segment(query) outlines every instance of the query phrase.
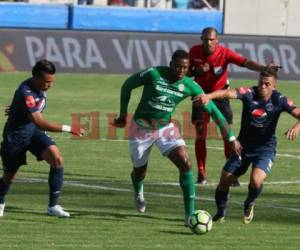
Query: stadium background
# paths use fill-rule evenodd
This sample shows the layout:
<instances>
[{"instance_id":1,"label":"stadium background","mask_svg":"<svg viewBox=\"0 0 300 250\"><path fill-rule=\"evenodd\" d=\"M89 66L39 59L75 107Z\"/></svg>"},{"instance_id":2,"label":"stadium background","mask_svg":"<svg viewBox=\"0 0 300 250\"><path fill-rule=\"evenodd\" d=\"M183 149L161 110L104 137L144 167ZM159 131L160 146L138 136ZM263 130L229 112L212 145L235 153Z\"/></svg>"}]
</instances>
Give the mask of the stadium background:
<instances>
[{"instance_id":1,"label":"stadium background","mask_svg":"<svg viewBox=\"0 0 300 250\"><path fill-rule=\"evenodd\" d=\"M51 134L60 147L65 159L65 183L62 195L62 205L72 213L72 219L66 221L46 217L44 213L47 197L47 166L43 163L37 163L33 157L29 157L29 166L21 169L17 181L7 198L7 212L1 223L1 234L0 249L205 249L299 249L299 191L299 140L293 143L285 140L284 131L295 122L287 115L282 118L277 130L279 139L276 163L271 176L265 184L265 192L257 202L255 222L245 229L241 223L241 207L247 188L248 177L241 178L242 187L232 190L232 194L228 219L224 225L214 225L212 232L200 238L194 235L182 226L182 197L177 181L178 177L174 167L154 149L145 186L145 193L149 210L142 217L133 211L131 184L129 180L130 162L128 155L127 142L123 140L123 131L117 130L120 140L107 140L106 133L108 129L107 115L118 111L120 86L128 74L143 68L159 64L168 64L171 53L177 48L188 49L190 45L198 43L201 29L206 26L215 26L221 34L221 42L233 49L254 60L265 63L272 59L282 67L278 89L294 99L296 104L300 104L298 83L300 71L298 15L299 1L272 0L254 1L223 0L221 11L186 10L186 3L177 8L106 7L102 5L86 6L60 4L56 1L39 4L30 1L26 3L0 3L0 10L0 78L0 104L2 108L9 103L14 90L18 83L27 77L35 61L45 57L55 62L58 68L57 80L54 88L49 92L48 107L45 116L54 121L71 121L71 113L76 112L80 113L96 111L100 113L100 140L72 140L66 134ZM209 185L202 187L197 186L197 206L212 213L215 209L213 199L215 186L218 180L220 168L224 162L221 140L209 140ZM229 67L233 87L243 85L244 81L233 78L246 78L247 83L254 84L255 74L236 67ZM239 123L240 103L234 102L234 131L238 131ZM175 118L180 119L182 112L190 111L190 99L179 106ZM138 96L134 96L131 101L130 110L138 103ZM193 156L193 140L187 140L189 151ZM1 118L1 129L6 120Z\"/></svg>"},{"instance_id":2,"label":"stadium background","mask_svg":"<svg viewBox=\"0 0 300 250\"><path fill-rule=\"evenodd\" d=\"M153 65L168 64L172 51L178 48L188 49L191 45L199 42L199 33L204 27L211 26L215 27L221 35L221 40L226 46L239 52L253 60L264 64L272 60L282 66L281 79L298 79L300 73L299 44L300 31L297 27L300 18L296 10L300 10L300 2L295 0L276 0L256 1L244 0L242 5L238 0L220 1L225 11L214 11L188 10L182 7L169 9L157 8L149 8L104 6L92 6L57 4L0 3L0 71L29 71L36 60L46 57L55 62L60 72L113 73L130 73ZM230 69L232 78L255 78L255 73L233 66Z\"/></svg>"}]
</instances>

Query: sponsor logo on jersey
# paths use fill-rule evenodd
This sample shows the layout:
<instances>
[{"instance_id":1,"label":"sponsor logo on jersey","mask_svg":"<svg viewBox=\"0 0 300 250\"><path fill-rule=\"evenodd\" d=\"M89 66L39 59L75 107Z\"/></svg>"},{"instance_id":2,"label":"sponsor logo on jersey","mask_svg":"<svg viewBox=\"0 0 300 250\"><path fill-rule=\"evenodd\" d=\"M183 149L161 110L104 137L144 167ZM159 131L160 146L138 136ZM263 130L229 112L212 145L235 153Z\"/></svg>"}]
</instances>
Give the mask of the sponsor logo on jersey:
<instances>
[{"instance_id":1,"label":"sponsor logo on jersey","mask_svg":"<svg viewBox=\"0 0 300 250\"><path fill-rule=\"evenodd\" d=\"M184 84L179 84L178 87L179 91L184 91L185 87Z\"/></svg>"},{"instance_id":2,"label":"sponsor logo on jersey","mask_svg":"<svg viewBox=\"0 0 300 250\"><path fill-rule=\"evenodd\" d=\"M221 75L223 72L223 70L221 66L217 66L219 67L214 67L214 71L215 75Z\"/></svg>"},{"instance_id":3,"label":"sponsor logo on jersey","mask_svg":"<svg viewBox=\"0 0 300 250\"><path fill-rule=\"evenodd\" d=\"M36 105L35 100L33 96L26 96L25 103L28 108L34 108Z\"/></svg>"},{"instance_id":4,"label":"sponsor logo on jersey","mask_svg":"<svg viewBox=\"0 0 300 250\"><path fill-rule=\"evenodd\" d=\"M275 108L274 107L272 103L267 103L269 104L266 104L265 108L267 111L271 111Z\"/></svg>"},{"instance_id":5,"label":"sponsor logo on jersey","mask_svg":"<svg viewBox=\"0 0 300 250\"><path fill-rule=\"evenodd\" d=\"M173 95L180 97L183 97L183 94L177 91L176 91L166 88L161 87L163 86L157 85L156 84L155 88L158 92L159 91Z\"/></svg>"},{"instance_id":6,"label":"sponsor logo on jersey","mask_svg":"<svg viewBox=\"0 0 300 250\"><path fill-rule=\"evenodd\" d=\"M264 109L260 108L256 109L255 108L252 112L252 117L255 121L259 123L264 123L262 122L266 121L267 117L267 114Z\"/></svg>"}]
</instances>

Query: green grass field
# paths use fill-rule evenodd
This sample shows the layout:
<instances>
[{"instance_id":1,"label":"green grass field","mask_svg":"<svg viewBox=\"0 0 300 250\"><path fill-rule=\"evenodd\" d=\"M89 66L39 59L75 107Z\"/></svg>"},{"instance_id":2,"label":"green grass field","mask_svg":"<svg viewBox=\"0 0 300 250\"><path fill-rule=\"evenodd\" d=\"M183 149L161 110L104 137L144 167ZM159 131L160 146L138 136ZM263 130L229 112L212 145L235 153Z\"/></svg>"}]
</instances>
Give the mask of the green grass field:
<instances>
[{"instance_id":1,"label":"green grass field","mask_svg":"<svg viewBox=\"0 0 300 250\"><path fill-rule=\"evenodd\" d=\"M123 139L123 129L118 129L118 140L107 140L107 113L118 113L120 87L126 76L100 75L59 74L54 87L48 92L48 107L43 115L50 120L68 124L71 123L71 114L79 112L100 112L100 138L93 140L74 140L67 134L55 133L51 134L59 146L65 161L65 183L60 203L73 216L69 219L61 219L45 216L48 197L47 175L49 167L44 163L35 161L32 156L28 154L28 164L20 169L17 181L12 187L6 201L7 206L4 217L0 219L1 232L0 249L157 249L300 249L299 237L300 230L300 140L289 142L283 134L295 121L287 114L283 114L277 129L278 144L276 161L271 174L266 183L263 194L257 201L254 221L249 225L242 224L242 204L247 191L248 173L241 178L242 187L232 189L227 220L225 224L215 224L211 232L202 236L192 234L190 230L183 226L183 204L181 190L178 184L178 173L175 167L154 148L152 153L147 177L145 181L145 195L147 203L147 210L145 214L138 214L133 207L133 197L129 175L131 168L127 141ZM221 140L212 140L208 141L208 158L207 167L209 186L196 186L197 198L197 208L207 210L213 215L215 211L214 192L224 160ZM29 75L24 73L0 74L0 108L9 104L16 86ZM278 89L295 100L295 104L300 105L299 85L291 82L279 82ZM231 101L235 116L234 129L238 133L241 106L240 101ZM183 111L191 111L191 101L186 99L177 109L175 117L180 120ZM140 91L134 90L129 109L132 113L139 99ZM186 140L196 174L193 140ZM240 81L232 81L232 86L253 85L254 81ZM2 116L0 127L2 128L6 118Z\"/></svg>"}]
</instances>

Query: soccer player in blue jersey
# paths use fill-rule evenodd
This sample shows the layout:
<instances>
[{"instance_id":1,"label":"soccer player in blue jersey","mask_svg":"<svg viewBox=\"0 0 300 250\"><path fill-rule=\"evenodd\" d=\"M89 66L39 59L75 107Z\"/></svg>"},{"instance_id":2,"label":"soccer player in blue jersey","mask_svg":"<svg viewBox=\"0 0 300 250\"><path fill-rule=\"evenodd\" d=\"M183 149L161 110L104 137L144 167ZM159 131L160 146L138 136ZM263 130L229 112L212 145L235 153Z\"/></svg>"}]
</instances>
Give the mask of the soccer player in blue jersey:
<instances>
[{"instance_id":1,"label":"soccer player in blue jersey","mask_svg":"<svg viewBox=\"0 0 300 250\"><path fill-rule=\"evenodd\" d=\"M240 132L238 139L242 146L241 158L234 153L226 163L222 171L219 183L215 192L215 199L217 207L217 212L212 220L221 222L225 221L226 210L226 206L228 199L230 186L234 179L246 173L250 164L252 164L252 170L250 176L250 181L248 187L248 194L244 202L244 212L243 223L248 224L252 221L254 213L254 204L257 197L261 194L263 187L263 182L270 172L275 157L276 143L275 132L279 117L282 112L287 112L298 120L286 133L288 139L293 140L297 137L300 127L300 109L293 104L293 101L276 90L277 71L267 70L260 73L258 85L250 88L246 87L216 91L201 97L201 102L204 103L211 99L218 98L223 98L238 99L242 101L243 107Z\"/></svg>"},{"instance_id":2,"label":"soccer player in blue jersey","mask_svg":"<svg viewBox=\"0 0 300 250\"><path fill-rule=\"evenodd\" d=\"M135 205L138 211L143 213L146 209L143 190L143 182L145 178L152 146L155 144L163 155L168 157L175 165L179 171L179 180L183 193L184 198L185 220L185 225L188 226L188 218L194 211L195 190L192 171L191 164L184 140L180 136L178 128L172 123L171 118L176 106L187 97L200 95L204 93L200 86L190 78L186 76L189 66L189 58L188 53L182 50L178 50L173 53L171 62L169 67L165 66L152 67L132 75L124 82L121 91L121 95L120 116L114 121L114 126L123 127L126 125L127 110L132 90L143 85L143 93L131 123L129 144L133 169L131 177L135 193L134 194ZM202 106L212 116L218 125L224 132L226 139L231 145L233 150L239 152L240 146L233 134L224 117L212 102Z\"/></svg>"},{"instance_id":3,"label":"soccer player in blue jersey","mask_svg":"<svg viewBox=\"0 0 300 250\"><path fill-rule=\"evenodd\" d=\"M3 166L3 175L0 179L0 217L3 216L5 206L4 199L9 190L10 186L15 179L17 172L21 165L26 165L26 152L28 151L35 155L38 161L45 160L50 166L49 176L48 180L49 186L49 202L47 212L50 215L61 217L69 217L70 215L58 204L58 200L63 182L63 159L58 148L53 140L47 135L45 131L60 132L69 132L75 135L81 136L85 130L78 127L52 123L43 118L42 113L46 106L46 92L52 87L55 77L56 68L52 62L45 60L41 60L36 63L32 69L32 77L22 82L15 92L12 102L7 111L8 118L3 131L3 140L1 144L1 155Z\"/></svg>"}]
</instances>

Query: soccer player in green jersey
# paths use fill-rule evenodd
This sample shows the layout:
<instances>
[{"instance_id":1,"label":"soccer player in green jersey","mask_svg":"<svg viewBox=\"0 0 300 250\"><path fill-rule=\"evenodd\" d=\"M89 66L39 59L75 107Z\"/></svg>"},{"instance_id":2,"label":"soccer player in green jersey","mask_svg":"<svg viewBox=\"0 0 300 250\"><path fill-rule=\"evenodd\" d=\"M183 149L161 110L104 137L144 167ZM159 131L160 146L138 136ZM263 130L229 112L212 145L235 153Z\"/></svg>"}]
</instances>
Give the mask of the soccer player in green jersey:
<instances>
[{"instance_id":1,"label":"soccer player in green jersey","mask_svg":"<svg viewBox=\"0 0 300 250\"><path fill-rule=\"evenodd\" d=\"M194 211L195 190L191 165L184 140L180 136L179 130L171 121L171 117L178 103L190 96L193 97L204 93L200 86L190 78L186 76L189 66L189 57L187 52L182 50L178 50L173 53L169 68L166 66L161 66L149 68L141 72L131 75L124 83L121 90L120 105L120 113L118 118L114 120L114 125L118 127L126 126L127 110L132 90L137 87L144 86L142 96L134 115L130 128L130 138L129 143L133 168L131 175L134 191L135 206L139 212L144 213L146 208L143 190L143 181L146 175L147 166L150 153L153 144L155 144L163 155L168 157L176 166L179 170L180 175L179 180L183 193L184 199L185 221L185 225L188 226L188 218ZM202 107L210 114L221 129L224 135L231 144L233 150L239 154L240 150L240 146L228 124L223 116L213 103L214 102L210 102Z\"/></svg>"}]
</instances>

